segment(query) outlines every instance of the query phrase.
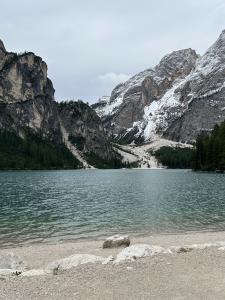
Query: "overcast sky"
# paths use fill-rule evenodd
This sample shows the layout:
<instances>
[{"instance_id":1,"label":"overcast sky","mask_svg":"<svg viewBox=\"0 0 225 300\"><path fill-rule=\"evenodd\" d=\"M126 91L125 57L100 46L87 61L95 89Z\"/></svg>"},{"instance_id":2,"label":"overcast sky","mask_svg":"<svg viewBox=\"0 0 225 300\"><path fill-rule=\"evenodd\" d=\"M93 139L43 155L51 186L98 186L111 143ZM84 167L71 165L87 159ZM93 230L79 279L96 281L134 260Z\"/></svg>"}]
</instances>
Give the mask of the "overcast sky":
<instances>
[{"instance_id":1,"label":"overcast sky","mask_svg":"<svg viewBox=\"0 0 225 300\"><path fill-rule=\"evenodd\" d=\"M19 52L26 50L32 51L41 56L48 63L49 76L52 80L56 91L56 97L57 101L69 99L80 99L94 103L101 95L109 95L113 87L120 82L125 80L131 75L157 64L163 55L174 50L191 47L201 54L215 41L220 33L225 27L225 0L219 0L104 0L8 0L1 3L0 36L4 42L7 50Z\"/></svg>"}]
</instances>

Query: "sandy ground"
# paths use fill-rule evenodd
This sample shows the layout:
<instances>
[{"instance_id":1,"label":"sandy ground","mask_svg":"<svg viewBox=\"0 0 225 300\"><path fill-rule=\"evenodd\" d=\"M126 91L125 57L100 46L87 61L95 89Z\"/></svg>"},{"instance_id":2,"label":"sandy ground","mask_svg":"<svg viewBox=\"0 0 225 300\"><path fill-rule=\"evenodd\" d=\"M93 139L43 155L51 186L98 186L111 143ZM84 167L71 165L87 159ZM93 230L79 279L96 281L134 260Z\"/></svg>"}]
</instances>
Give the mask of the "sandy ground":
<instances>
[{"instance_id":1,"label":"sandy ground","mask_svg":"<svg viewBox=\"0 0 225 300\"><path fill-rule=\"evenodd\" d=\"M111 299L115 300L120 299L219 299L225 299L225 251L218 250L218 247L211 247L204 249L195 249L186 253L160 254L152 257L142 258L132 262L125 262L117 265L113 264L103 265L99 263L78 266L72 269L60 271L58 275L52 275L29 277L12 276L0 279L0 299L77 299ZM0 256L12 252L26 261L30 268L39 268L48 263L60 258L64 258L72 254L85 253L103 256L116 255L122 249L101 249L102 241L90 241L86 242L66 243L55 245L35 245L34 246L0 250ZM141 243L166 247L184 245L212 243L221 241L225 242L225 232L218 232L216 233L202 233L182 235L176 235L158 236L138 238L131 238L132 244Z\"/></svg>"}]
</instances>

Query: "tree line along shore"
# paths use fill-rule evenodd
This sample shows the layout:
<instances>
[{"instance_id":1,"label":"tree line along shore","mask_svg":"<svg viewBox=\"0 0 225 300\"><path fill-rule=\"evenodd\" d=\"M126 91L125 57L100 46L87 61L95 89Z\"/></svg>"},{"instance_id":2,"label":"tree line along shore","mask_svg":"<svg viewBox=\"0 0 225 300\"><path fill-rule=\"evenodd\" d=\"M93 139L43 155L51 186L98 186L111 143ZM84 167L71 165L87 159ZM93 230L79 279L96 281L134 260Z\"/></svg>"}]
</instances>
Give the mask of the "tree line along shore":
<instances>
[{"instance_id":1,"label":"tree line along shore","mask_svg":"<svg viewBox=\"0 0 225 300\"><path fill-rule=\"evenodd\" d=\"M43 139L41 135L28 131L26 132L25 137L21 138L12 132L4 130L0 130L0 170L8 170L37 169L77 169L82 168L81 164L63 144L55 145L50 141ZM163 166L172 169L191 169L195 171L202 171L225 172L225 121L219 125L215 126L211 133L202 133L197 139L196 143L193 148L173 148L165 146L152 153ZM118 160L114 161L106 161L104 162L92 154L88 159L95 167L104 169L123 168L121 167L132 168L134 164L123 163Z\"/></svg>"}]
</instances>

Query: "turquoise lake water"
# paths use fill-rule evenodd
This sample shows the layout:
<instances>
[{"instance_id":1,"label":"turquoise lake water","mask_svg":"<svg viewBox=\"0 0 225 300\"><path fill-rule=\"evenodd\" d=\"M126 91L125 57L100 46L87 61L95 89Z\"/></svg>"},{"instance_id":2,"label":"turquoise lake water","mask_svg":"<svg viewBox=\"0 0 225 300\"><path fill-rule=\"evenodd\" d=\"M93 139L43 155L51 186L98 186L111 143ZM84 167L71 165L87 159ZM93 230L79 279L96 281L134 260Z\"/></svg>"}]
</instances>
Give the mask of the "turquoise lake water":
<instances>
[{"instance_id":1,"label":"turquoise lake water","mask_svg":"<svg viewBox=\"0 0 225 300\"><path fill-rule=\"evenodd\" d=\"M72 240L84 238L97 238L110 235L115 233L152 234L182 233L192 231L204 231L225 230L225 174L196 173L186 170L80 170L74 171L30 171L0 172L0 247L8 247L36 242L53 243L66 240Z\"/></svg>"}]
</instances>

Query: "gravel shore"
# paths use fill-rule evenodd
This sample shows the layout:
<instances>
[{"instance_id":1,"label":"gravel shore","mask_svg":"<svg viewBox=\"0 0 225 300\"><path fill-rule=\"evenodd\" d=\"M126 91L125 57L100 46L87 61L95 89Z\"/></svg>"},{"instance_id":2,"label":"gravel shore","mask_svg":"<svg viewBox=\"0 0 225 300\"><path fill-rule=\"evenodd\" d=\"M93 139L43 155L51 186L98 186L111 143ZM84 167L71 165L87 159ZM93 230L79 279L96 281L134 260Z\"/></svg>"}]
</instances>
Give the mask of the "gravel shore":
<instances>
[{"instance_id":1,"label":"gravel shore","mask_svg":"<svg viewBox=\"0 0 225 300\"><path fill-rule=\"evenodd\" d=\"M172 235L135 238L131 238L132 244L143 243L151 245L158 245L164 247L180 246L185 247L193 245L190 251L181 251L174 253L158 254L154 256L137 259L133 261L125 261L119 264L109 263L105 265L99 263L80 265L68 270L60 270L56 275L50 274L43 276L24 277L20 276L0 276L0 299L4 300L25 299L97 299L111 299L115 300L122 299L224 299L225 292L225 251L215 244L219 242L225 242L225 231L215 233L203 233L180 235ZM0 249L0 257L12 252L26 262L29 269L39 269L51 262L71 255L84 253L107 257L111 255L115 256L123 249L102 249L102 241L89 241L85 242L66 243L55 245L46 245L42 244L10 249Z\"/></svg>"}]
</instances>

